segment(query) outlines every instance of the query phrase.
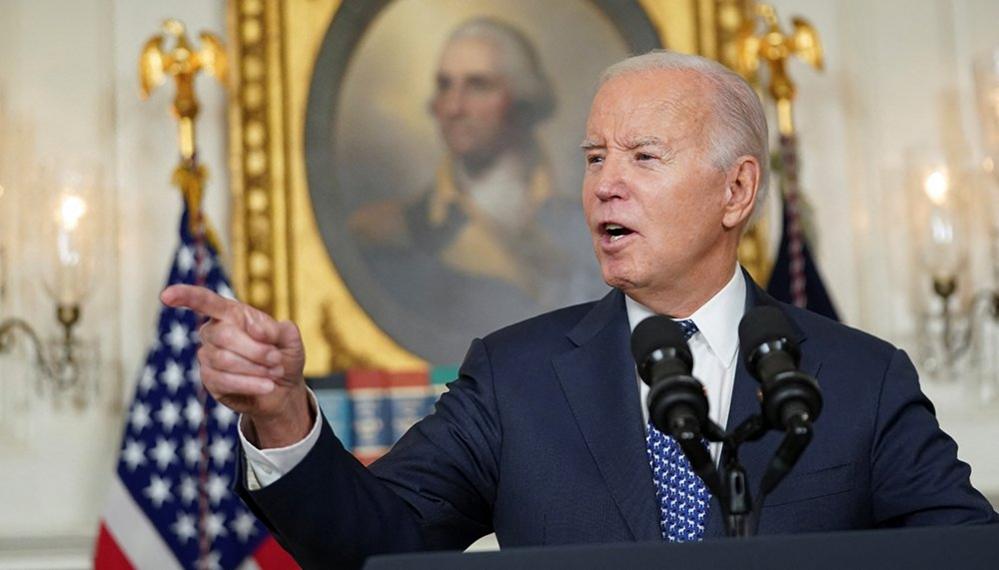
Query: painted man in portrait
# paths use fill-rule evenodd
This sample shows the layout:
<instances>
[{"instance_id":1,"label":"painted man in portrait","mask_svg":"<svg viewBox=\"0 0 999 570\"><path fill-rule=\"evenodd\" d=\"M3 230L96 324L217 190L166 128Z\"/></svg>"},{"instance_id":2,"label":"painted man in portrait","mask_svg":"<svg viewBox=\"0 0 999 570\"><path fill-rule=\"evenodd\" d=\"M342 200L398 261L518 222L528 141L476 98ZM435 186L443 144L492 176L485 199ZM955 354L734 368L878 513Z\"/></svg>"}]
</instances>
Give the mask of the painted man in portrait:
<instances>
[{"instance_id":1,"label":"painted man in portrait","mask_svg":"<svg viewBox=\"0 0 999 570\"><path fill-rule=\"evenodd\" d=\"M580 247L581 218L578 195L559 193L536 128L553 114L555 102L552 86L530 41L518 29L497 20L480 18L462 24L451 33L441 53L436 72L436 88L428 106L447 150L436 169L436 179L412 198L387 200L359 208L349 220L351 230L379 278L405 287L415 303L433 303L475 329L480 320L483 333L512 314L525 314L602 292L600 281L592 278L590 250ZM442 323L454 320L443 314Z\"/></svg>"}]
</instances>

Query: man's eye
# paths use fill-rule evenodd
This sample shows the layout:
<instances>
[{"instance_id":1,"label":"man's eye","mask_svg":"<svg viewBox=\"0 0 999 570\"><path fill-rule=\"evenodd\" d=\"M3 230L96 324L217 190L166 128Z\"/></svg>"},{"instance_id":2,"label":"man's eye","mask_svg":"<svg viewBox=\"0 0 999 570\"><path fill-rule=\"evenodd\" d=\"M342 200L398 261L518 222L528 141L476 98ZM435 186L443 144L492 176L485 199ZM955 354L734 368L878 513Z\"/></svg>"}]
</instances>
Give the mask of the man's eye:
<instances>
[{"instance_id":1,"label":"man's eye","mask_svg":"<svg viewBox=\"0 0 999 570\"><path fill-rule=\"evenodd\" d=\"M472 76L467 81L467 85L470 90L474 92L488 92L494 90L498 84L494 79L482 76Z\"/></svg>"},{"instance_id":2,"label":"man's eye","mask_svg":"<svg viewBox=\"0 0 999 570\"><path fill-rule=\"evenodd\" d=\"M586 160L587 164L598 164L602 162L603 161L603 157L598 155L587 155Z\"/></svg>"},{"instance_id":3,"label":"man's eye","mask_svg":"<svg viewBox=\"0 0 999 570\"><path fill-rule=\"evenodd\" d=\"M656 157L650 154L646 153L638 153L635 155L635 159L639 161L643 161L654 160L656 159Z\"/></svg>"}]
</instances>

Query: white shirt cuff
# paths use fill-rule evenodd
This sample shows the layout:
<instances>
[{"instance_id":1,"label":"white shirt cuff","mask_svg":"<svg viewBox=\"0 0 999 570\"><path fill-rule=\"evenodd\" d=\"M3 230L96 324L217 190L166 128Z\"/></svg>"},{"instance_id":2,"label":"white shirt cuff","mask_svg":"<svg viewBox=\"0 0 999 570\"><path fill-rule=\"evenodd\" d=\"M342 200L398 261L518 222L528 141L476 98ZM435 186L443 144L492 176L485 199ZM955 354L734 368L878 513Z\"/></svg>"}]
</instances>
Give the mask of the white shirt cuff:
<instances>
[{"instance_id":1,"label":"white shirt cuff","mask_svg":"<svg viewBox=\"0 0 999 570\"><path fill-rule=\"evenodd\" d=\"M315 421L308 435L300 441L285 447L260 450L248 440L244 434L245 422L250 421L241 414L238 424L238 433L247 461L247 486L249 490L254 491L259 490L273 483L289 472L303 460L319 439L321 416L316 397L312 391L308 390L312 406L316 412Z\"/></svg>"}]
</instances>

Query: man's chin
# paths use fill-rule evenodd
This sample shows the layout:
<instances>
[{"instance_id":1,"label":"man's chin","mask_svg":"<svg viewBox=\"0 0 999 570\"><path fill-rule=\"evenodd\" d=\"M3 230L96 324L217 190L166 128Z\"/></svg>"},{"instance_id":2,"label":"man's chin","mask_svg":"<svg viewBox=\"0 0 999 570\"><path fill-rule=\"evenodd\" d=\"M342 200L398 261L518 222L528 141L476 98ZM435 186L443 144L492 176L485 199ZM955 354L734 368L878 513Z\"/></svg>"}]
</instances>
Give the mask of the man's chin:
<instances>
[{"instance_id":1,"label":"man's chin","mask_svg":"<svg viewBox=\"0 0 999 570\"><path fill-rule=\"evenodd\" d=\"M480 149L476 148L476 150L471 152L459 153L452 151L453 160L464 167L468 173L473 175L487 168L494 163L497 157L496 152L490 150L484 152Z\"/></svg>"},{"instance_id":2,"label":"man's chin","mask_svg":"<svg viewBox=\"0 0 999 570\"><path fill-rule=\"evenodd\" d=\"M611 287L618 289L624 292L634 289L637 285L633 279L628 275L621 272L615 272L613 273L605 271L603 273L603 279L605 283Z\"/></svg>"},{"instance_id":3,"label":"man's chin","mask_svg":"<svg viewBox=\"0 0 999 570\"><path fill-rule=\"evenodd\" d=\"M485 145L474 136L469 133L462 133L444 137L445 144L453 157L460 159L471 159L478 155L486 154Z\"/></svg>"}]
</instances>

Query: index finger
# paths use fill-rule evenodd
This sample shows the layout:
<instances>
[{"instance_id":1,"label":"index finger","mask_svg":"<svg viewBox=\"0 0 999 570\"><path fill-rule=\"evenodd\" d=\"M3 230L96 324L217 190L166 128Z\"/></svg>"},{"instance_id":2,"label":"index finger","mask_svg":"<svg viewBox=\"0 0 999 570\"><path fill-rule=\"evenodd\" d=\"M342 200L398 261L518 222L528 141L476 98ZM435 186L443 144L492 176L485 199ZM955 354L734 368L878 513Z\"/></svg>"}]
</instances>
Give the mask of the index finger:
<instances>
[{"instance_id":1,"label":"index finger","mask_svg":"<svg viewBox=\"0 0 999 570\"><path fill-rule=\"evenodd\" d=\"M188 308L213 319L220 320L224 319L230 307L234 302L219 295L204 287L185 285L172 285L162 292L160 298L163 303L174 308L183 307Z\"/></svg>"}]
</instances>

